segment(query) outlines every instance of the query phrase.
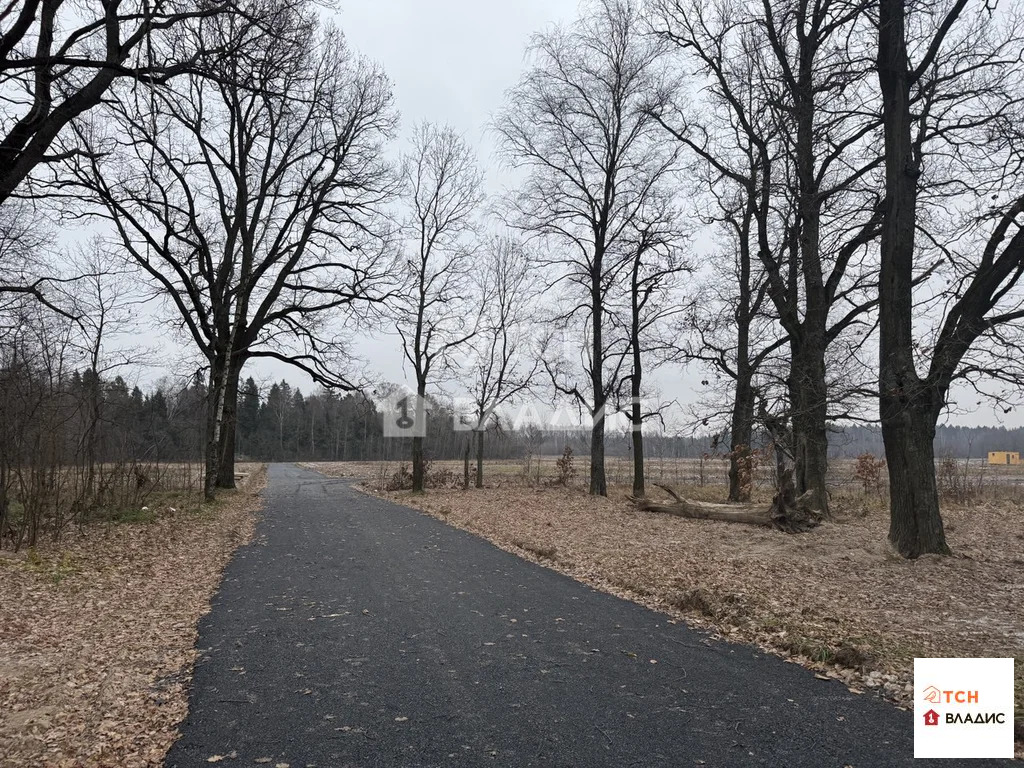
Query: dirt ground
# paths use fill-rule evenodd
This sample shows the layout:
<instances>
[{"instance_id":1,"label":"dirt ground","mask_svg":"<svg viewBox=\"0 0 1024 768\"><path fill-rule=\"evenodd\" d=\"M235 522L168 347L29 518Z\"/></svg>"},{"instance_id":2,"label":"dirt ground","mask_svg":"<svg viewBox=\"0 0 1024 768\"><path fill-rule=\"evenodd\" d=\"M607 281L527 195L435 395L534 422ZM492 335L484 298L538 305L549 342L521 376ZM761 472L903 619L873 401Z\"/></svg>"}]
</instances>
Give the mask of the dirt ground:
<instances>
[{"instance_id":1,"label":"dirt ground","mask_svg":"<svg viewBox=\"0 0 1024 768\"><path fill-rule=\"evenodd\" d=\"M212 505L180 504L173 508L163 499L151 522L88 526L80 533L66 536L59 546L50 544L16 553L0 553L0 767L136 768L160 766L185 714L199 618L208 611L210 598L233 551L251 536L265 473L257 470L239 491L225 492Z\"/></svg>"},{"instance_id":2,"label":"dirt ground","mask_svg":"<svg viewBox=\"0 0 1024 768\"><path fill-rule=\"evenodd\" d=\"M601 588L710 629L730 639L751 642L842 681L855 691L876 691L902 706L911 707L913 657L1015 656L1018 730L1024 701L1024 506L997 494L967 506L947 505L943 514L954 557L928 556L909 562L894 555L887 543L887 512L880 495L845 491L834 498L836 520L797 536L740 524L690 520L636 511L622 487L612 489L611 498L592 498L579 489L517 483L499 468L488 476L497 487L429 490L426 494L380 491L379 480L385 473L378 464L307 464L327 474L367 479L366 489L421 510L488 539L503 548ZM680 488L691 497L725 501L723 486Z\"/></svg>"}]
</instances>

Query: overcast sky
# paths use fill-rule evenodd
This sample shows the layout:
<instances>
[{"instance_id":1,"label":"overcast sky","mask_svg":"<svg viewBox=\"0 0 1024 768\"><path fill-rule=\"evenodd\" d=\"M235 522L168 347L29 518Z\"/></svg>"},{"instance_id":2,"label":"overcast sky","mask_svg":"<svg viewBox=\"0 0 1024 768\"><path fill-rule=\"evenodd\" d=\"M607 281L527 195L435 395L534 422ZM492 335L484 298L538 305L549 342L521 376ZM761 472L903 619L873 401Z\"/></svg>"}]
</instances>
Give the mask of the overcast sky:
<instances>
[{"instance_id":1,"label":"overcast sky","mask_svg":"<svg viewBox=\"0 0 1024 768\"><path fill-rule=\"evenodd\" d=\"M393 148L397 156L411 128L421 121L452 125L477 150L479 161L486 174L486 189L491 195L501 192L505 181L495 158L495 145L486 128L491 117L501 106L505 91L516 83L524 69L526 48L532 35L555 23L571 21L578 9L577 0L519 0L510 3L479 0L341 0L333 18L355 50L381 64L394 84L395 101L401 114L403 136ZM398 383L406 380L398 338L356 341L356 349L384 379ZM309 379L283 364L261 362L254 371L309 389Z\"/></svg>"},{"instance_id":2,"label":"overcast sky","mask_svg":"<svg viewBox=\"0 0 1024 768\"><path fill-rule=\"evenodd\" d=\"M524 54L531 35L555 23L571 21L578 9L577 0L518 0L511 2L468 0L341 0L333 17L357 51L379 62L393 80L397 105L401 113L403 138L412 126L423 120L450 124L477 148L481 165L487 173L487 191L499 193L504 181L494 155L494 143L485 129L492 115L500 108L505 91L516 83L525 66ZM385 380L405 381L398 339L359 340L356 350ZM948 418L951 423L1024 425L1024 412L1001 414L986 404L977 404L978 397L961 390L959 397L963 411ZM691 392L700 388L700 372L686 373L677 369L663 371L656 376L662 393L689 403L695 399ZM245 372L263 380L283 378L307 391L312 387L309 379L282 364L260 362ZM404 138L393 147L396 154L403 149Z\"/></svg>"}]
</instances>

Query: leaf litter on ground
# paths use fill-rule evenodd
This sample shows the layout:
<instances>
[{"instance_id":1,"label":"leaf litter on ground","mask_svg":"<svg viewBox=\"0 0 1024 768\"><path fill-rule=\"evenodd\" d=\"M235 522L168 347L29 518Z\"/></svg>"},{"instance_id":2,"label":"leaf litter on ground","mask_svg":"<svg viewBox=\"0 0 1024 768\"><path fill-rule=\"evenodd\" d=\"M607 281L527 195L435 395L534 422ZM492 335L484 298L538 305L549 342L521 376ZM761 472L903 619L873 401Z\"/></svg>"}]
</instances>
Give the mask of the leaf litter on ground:
<instances>
[{"instance_id":1,"label":"leaf litter on ground","mask_svg":"<svg viewBox=\"0 0 1024 768\"><path fill-rule=\"evenodd\" d=\"M196 655L197 622L208 608L227 561L237 547L251 539L265 472L252 473L243 489L222 494L215 503L187 511L176 503L174 513L164 509L152 522L88 526L65 537L60 544L17 553L0 552L0 752L0 768L155 768L161 765L187 709L187 692ZM226 756L212 755L207 762L218 762Z\"/></svg>"}]
</instances>

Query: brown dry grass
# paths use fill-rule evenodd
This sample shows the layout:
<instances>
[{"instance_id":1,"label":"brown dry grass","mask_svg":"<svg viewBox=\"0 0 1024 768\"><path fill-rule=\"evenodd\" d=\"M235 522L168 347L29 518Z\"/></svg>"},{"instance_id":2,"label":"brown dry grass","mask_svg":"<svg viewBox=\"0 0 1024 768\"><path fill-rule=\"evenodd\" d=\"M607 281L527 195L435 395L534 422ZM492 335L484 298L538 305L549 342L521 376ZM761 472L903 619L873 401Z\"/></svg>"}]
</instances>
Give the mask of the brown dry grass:
<instances>
[{"instance_id":1,"label":"brown dry grass","mask_svg":"<svg viewBox=\"0 0 1024 768\"><path fill-rule=\"evenodd\" d=\"M183 496L171 513L172 500L162 500L154 522L89 526L54 545L17 553L0 553L0 749L0 766L7 768L38 766L125 768L160 766L187 710L187 690L196 653L197 620L209 610L209 601L231 553L251 536L264 472L255 472L241 490L222 493L212 505L189 504Z\"/></svg>"},{"instance_id":2,"label":"brown dry grass","mask_svg":"<svg viewBox=\"0 0 1024 768\"><path fill-rule=\"evenodd\" d=\"M613 489L611 498L592 498L576 488L530 487L508 481L498 469L488 476L501 488L431 490L421 496L402 491L383 495L487 538L500 547L563 572L588 584L642 603L735 640L751 642L843 681L856 691L875 689L902 706L911 706L912 659L916 656L1015 656L1018 711L1024 707L1024 527L1020 503L982 500L970 508L951 506L943 510L954 558L924 557L912 562L897 557L888 546L886 508L880 497L846 488L835 496L837 520L806 534L790 535L744 525L683 519L635 511L622 487ZM370 463L309 465L328 474L375 480L382 472ZM722 486L684 489L689 496L724 501Z\"/></svg>"}]
</instances>

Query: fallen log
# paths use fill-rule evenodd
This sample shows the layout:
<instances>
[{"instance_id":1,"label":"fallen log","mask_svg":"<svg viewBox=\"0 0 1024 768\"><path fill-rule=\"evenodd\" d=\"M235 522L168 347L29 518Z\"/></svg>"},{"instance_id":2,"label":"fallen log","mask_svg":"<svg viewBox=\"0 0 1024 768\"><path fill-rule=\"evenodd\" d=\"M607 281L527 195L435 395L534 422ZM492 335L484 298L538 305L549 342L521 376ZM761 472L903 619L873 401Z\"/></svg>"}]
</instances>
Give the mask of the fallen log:
<instances>
[{"instance_id":1,"label":"fallen log","mask_svg":"<svg viewBox=\"0 0 1024 768\"><path fill-rule=\"evenodd\" d=\"M796 498L791 469L783 475L781 486L769 505L703 502L684 498L674 489L664 484L654 483L657 487L661 488L675 500L671 503L658 503L644 498L632 499L639 510L695 519L705 519L770 527L789 533L803 532L817 527L824 517L821 512L807 505L811 497L809 493Z\"/></svg>"}]
</instances>

